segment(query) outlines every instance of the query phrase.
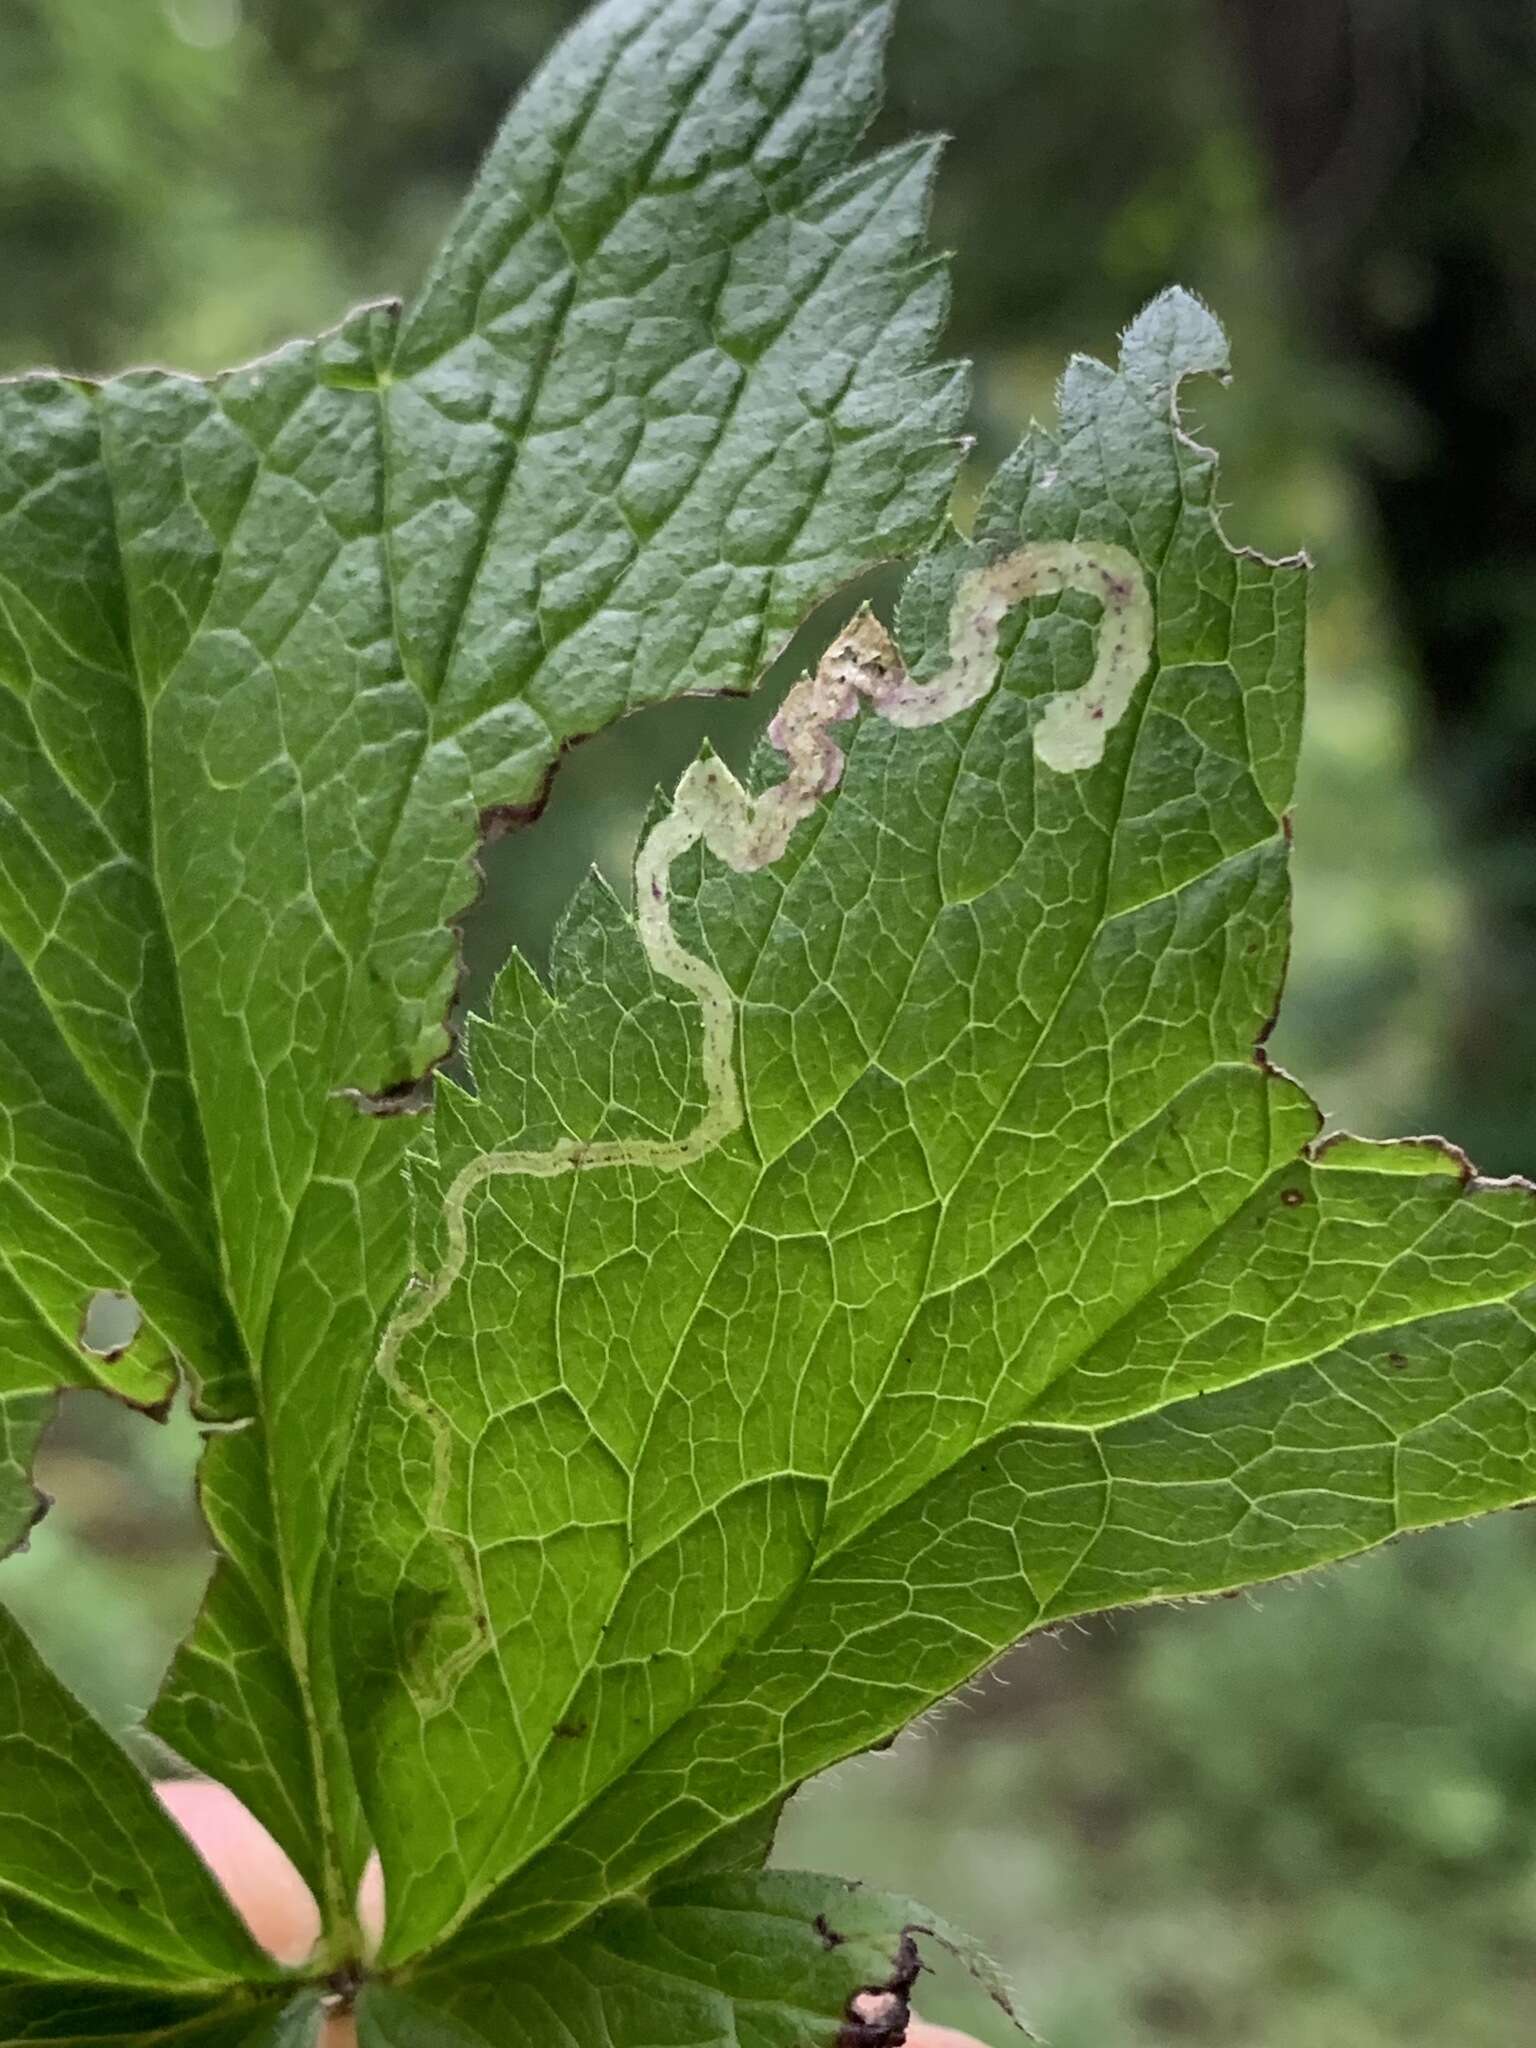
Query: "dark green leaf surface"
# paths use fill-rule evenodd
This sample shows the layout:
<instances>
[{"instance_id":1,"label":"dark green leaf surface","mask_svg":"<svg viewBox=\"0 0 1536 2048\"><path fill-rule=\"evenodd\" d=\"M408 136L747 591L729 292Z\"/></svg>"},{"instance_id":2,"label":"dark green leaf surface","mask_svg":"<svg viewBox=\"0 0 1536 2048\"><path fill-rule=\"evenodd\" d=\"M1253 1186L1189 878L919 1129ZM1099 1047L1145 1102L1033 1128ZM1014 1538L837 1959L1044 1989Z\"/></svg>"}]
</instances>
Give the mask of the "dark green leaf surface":
<instances>
[{"instance_id":1,"label":"dark green leaf surface","mask_svg":"<svg viewBox=\"0 0 1536 2048\"><path fill-rule=\"evenodd\" d=\"M236 1918L215 1880L160 1805L148 1783L123 1751L45 1667L16 1623L0 1608L0 2019L8 2019L7 2001L25 2003L31 1992L5 1990L7 1981L36 1990L32 2002L39 2017L67 2003L63 1987L81 1983L186 1992L275 1975Z\"/></svg>"},{"instance_id":2,"label":"dark green leaf surface","mask_svg":"<svg viewBox=\"0 0 1536 2048\"><path fill-rule=\"evenodd\" d=\"M710 1112L699 1004L655 971L627 914L595 887L576 905L548 992L515 963L471 1039L478 1097L445 1087L420 1185L422 1305L406 1309L351 1480L341 1642L354 1749L391 1884L390 1955L406 1958L455 1929L443 1970L553 1938L832 1762L898 1728L1031 1628L1102 1606L1242 1586L1536 1492L1535 1205L1527 1188L1478 1185L1442 1146L1320 1145L1318 1112L1257 1050L1275 1009L1288 936L1286 819L1301 712L1303 569L1231 552L1212 515L1213 462L1176 428L1177 379L1225 360L1210 316L1174 294L1131 330L1119 373L1079 360L1066 378L1060 434L1036 434L988 494L973 547L947 543L915 576L903 637L918 676L939 674L962 579L1027 543L1129 550L1155 601L1155 648L1132 699L1100 721L1098 764L1049 766L1039 737L1076 713L1106 613L1073 592L1013 607L996 686L970 710L916 731L864 714L838 791L822 798L781 859L748 873L694 850L671 877L678 942L728 987L741 1126L677 1166L652 1161Z\"/></svg>"},{"instance_id":3,"label":"dark green leaf surface","mask_svg":"<svg viewBox=\"0 0 1536 2048\"><path fill-rule=\"evenodd\" d=\"M323 2009L318 1993L275 1991L263 1997L233 1996L214 2005L120 1991L27 1984L10 1985L0 1977L0 2040L6 2048L29 2048L29 2044L47 2044L47 2048L317 2048Z\"/></svg>"},{"instance_id":4,"label":"dark green leaf surface","mask_svg":"<svg viewBox=\"0 0 1536 2048\"><path fill-rule=\"evenodd\" d=\"M366 1990L359 2008L359 2048L655 2048L662 2042L707 2048L893 2048L903 2037L923 1915L909 1903L819 1877L773 1873L669 1888L643 1908L613 1909L585 1931L553 1947L506 1959L496 1970L415 1978L403 1989Z\"/></svg>"},{"instance_id":5,"label":"dark green leaf surface","mask_svg":"<svg viewBox=\"0 0 1536 2048\"><path fill-rule=\"evenodd\" d=\"M933 150L904 150L849 168L876 101L889 0L610 0L565 44L513 114L423 293L211 382L142 371L98 385L50 374L0 386L0 1098L7 1147L0 1189L0 1550L31 1516L25 1473L48 1391L96 1380L148 1405L186 1369L210 1414L257 1423L215 1445L204 1494L225 1567L155 1717L160 1734L247 1799L339 1914L363 1854L317 1614L330 1496L379 1319L403 1278L402 1132L346 1097L394 1097L443 1054L457 962L450 921L475 892L471 858L484 820L534 808L563 745L636 707L695 689L747 688L816 600L933 530L954 476L963 379L928 367L946 284L922 245ZM125 1357L87 1355L81 1324L98 1289L132 1293L145 1325Z\"/></svg>"}]
</instances>

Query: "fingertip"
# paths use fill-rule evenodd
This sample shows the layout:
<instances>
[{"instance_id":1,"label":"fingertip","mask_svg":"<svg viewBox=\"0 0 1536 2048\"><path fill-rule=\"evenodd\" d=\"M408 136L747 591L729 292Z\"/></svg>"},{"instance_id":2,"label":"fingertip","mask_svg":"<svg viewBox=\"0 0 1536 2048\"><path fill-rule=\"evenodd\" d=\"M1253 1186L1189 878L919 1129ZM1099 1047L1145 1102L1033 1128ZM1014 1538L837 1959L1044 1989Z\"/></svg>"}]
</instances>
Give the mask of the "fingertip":
<instances>
[{"instance_id":1,"label":"fingertip","mask_svg":"<svg viewBox=\"0 0 1536 2048\"><path fill-rule=\"evenodd\" d=\"M289 1857L263 1825L226 1787L208 1780L165 1781L155 1787L159 1799L207 1863L254 1937L278 1961L289 1966L303 1963L313 1951L321 1934L320 1914L313 1895Z\"/></svg>"}]
</instances>

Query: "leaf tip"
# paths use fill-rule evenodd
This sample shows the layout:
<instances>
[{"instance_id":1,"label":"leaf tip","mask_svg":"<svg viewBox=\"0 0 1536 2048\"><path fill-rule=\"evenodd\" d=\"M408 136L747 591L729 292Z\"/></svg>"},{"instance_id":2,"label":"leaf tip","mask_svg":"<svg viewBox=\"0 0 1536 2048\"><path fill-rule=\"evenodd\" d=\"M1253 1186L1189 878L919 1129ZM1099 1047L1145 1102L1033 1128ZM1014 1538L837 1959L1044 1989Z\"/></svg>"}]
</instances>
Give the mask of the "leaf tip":
<instances>
[{"instance_id":1,"label":"leaf tip","mask_svg":"<svg viewBox=\"0 0 1536 2048\"><path fill-rule=\"evenodd\" d=\"M1132 321L1121 337L1120 363L1123 374L1134 383L1171 397L1184 378L1203 374L1225 379L1230 373L1230 348L1224 328L1204 302L1185 287L1173 286L1156 296Z\"/></svg>"}]
</instances>

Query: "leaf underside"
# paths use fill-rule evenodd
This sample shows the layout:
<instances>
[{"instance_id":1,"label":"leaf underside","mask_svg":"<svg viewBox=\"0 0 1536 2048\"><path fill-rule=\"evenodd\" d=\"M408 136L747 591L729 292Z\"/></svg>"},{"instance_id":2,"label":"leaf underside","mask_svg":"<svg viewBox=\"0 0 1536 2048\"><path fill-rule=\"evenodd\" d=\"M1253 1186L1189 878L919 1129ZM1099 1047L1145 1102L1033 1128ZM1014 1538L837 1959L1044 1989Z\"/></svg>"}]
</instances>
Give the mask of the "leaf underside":
<instances>
[{"instance_id":1,"label":"leaf underside","mask_svg":"<svg viewBox=\"0 0 1536 2048\"><path fill-rule=\"evenodd\" d=\"M390 1926L357 2010L363 2047L886 2048L901 2038L918 1914L902 1902L762 1870L782 1801L808 1775L891 1734L1032 1629L1099 1608L1236 1588L1535 1494L1532 1190L1479 1182L1446 1146L1321 1139L1318 1111L1264 1056L1289 944L1288 820L1302 707L1305 569L1229 549L1213 511L1214 459L1179 427L1180 380L1226 367L1215 321L1176 292L1132 326L1117 369L1075 361L1054 433L1035 431L990 487L969 540L947 532L918 559L893 642L861 619L786 706L745 790L705 760L647 828L634 915L594 883L570 909L547 986L514 959L468 1038L473 1093L439 1078L431 1121L384 1116L440 1057L480 822L534 810L564 743L684 690L748 688L809 608L873 563L930 541L953 479L963 383L929 364L945 288L922 243L931 150L850 163L877 97L884 0L609 0L564 44L513 114L423 294L223 379L34 377L0 391L0 1109L0 1547L32 1520L31 1454L57 1388L97 1383L151 1407L186 1373L217 1435L203 1491L225 1562L153 1720L181 1754L240 1793L319 1891L344 1966L352 1894L370 1842L384 1857ZM274 1982L132 1766L0 1623L0 2041L309 2048L319 1992ZM144 1325L122 1357L84 1348L97 1291L131 1293Z\"/></svg>"},{"instance_id":2,"label":"leaf underside","mask_svg":"<svg viewBox=\"0 0 1536 2048\"><path fill-rule=\"evenodd\" d=\"M151 1787L120 1747L42 1664L15 1621L0 1607L0 2025L0 2039L30 2039L21 2022L43 2026L78 2001L98 2000L111 2020L115 2009L104 1987L119 1985L147 2009L207 2006L229 1982L271 1980L276 1974L231 1911L213 1878L183 1838L163 1822Z\"/></svg>"},{"instance_id":3,"label":"leaf underside","mask_svg":"<svg viewBox=\"0 0 1536 2048\"><path fill-rule=\"evenodd\" d=\"M464 1189L462 1270L376 1382L349 1484L339 1592L351 1737L393 1899L388 1956L452 1976L575 1925L826 1765L895 1731L1030 1629L1111 1605L1229 1589L1355 1552L1400 1531L1522 1499L1536 1483L1529 1291L1536 1278L1536 1218L1527 1188L1478 1185L1443 1146L1319 1142L1318 1112L1262 1054L1288 944L1287 821L1301 708L1304 568L1233 553L1212 514L1213 462L1176 425L1179 377L1224 366L1221 334L1195 303L1173 294L1128 333L1120 371L1074 363L1055 435L1036 433L990 488L971 544L945 543L914 575L901 637L918 677L942 669L950 601L968 573L1027 542L1129 551L1155 601L1156 655L1096 767L1063 774L1040 761L1034 729L1091 671L1103 608L1070 594L1015 609L994 688L975 708L918 731L866 713L851 731L845 774L775 863L745 874L696 849L672 878L678 939L723 978L737 1012L742 1125L682 1171L647 1165L644 1152L706 1116L698 1006L653 968L629 915L595 884L572 909L547 990L515 961L469 1037L477 1094L444 1085L418 1178L421 1275L450 1267L456 1192ZM534 1162L568 1143L639 1147L638 1160L546 1175ZM765 746L758 789L784 770Z\"/></svg>"},{"instance_id":4,"label":"leaf underside","mask_svg":"<svg viewBox=\"0 0 1536 2048\"><path fill-rule=\"evenodd\" d=\"M6 2048L30 2048L30 2043L49 2048L314 2048L323 2012L319 1994L311 1991L276 1991L257 2001L240 1994L193 2002L157 1995L24 1984L11 1986L0 1978L0 2023Z\"/></svg>"},{"instance_id":5,"label":"leaf underside","mask_svg":"<svg viewBox=\"0 0 1536 2048\"><path fill-rule=\"evenodd\" d=\"M512 114L422 293L212 382L142 371L100 385L52 374L0 385L0 1092L7 1146L0 1205L0 1553L23 1536L38 1507L26 1475L54 1389L96 1383L151 1407L188 1373L205 1415L251 1423L211 1445L202 1495L224 1564L152 1720L172 1747L240 1792L335 1911L344 1913L367 1845L333 1703L324 1575L328 1511L380 1321L405 1275L404 1123L385 1116L444 1052L458 963L452 920L473 894L480 831L537 808L562 747L633 709L694 690L748 689L812 607L869 566L919 546L939 521L958 465L963 373L931 365L947 284L924 242L932 146L853 161L876 104L889 0L610 0L560 49ZM102 1289L132 1294L144 1324L124 1357L83 1349L89 1304Z\"/></svg>"}]
</instances>

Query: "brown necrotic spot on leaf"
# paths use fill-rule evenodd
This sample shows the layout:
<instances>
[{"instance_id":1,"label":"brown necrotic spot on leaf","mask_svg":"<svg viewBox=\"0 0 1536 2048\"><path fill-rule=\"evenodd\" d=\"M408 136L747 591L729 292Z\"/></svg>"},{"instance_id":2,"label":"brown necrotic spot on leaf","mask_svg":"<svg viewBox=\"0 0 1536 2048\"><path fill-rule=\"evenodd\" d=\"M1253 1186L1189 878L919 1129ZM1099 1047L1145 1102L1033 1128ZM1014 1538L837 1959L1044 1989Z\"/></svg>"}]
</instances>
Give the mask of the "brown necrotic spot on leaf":
<instances>
[{"instance_id":1,"label":"brown necrotic spot on leaf","mask_svg":"<svg viewBox=\"0 0 1536 2048\"><path fill-rule=\"evenodd\" d=\"M903 2048L911 2018L910 1992L922 1965L912 1930L904 1930L886 1982L862 1988L848 2003L845 2022L837 2037L837 2048Z\"/></svg>"}]
</instances>

